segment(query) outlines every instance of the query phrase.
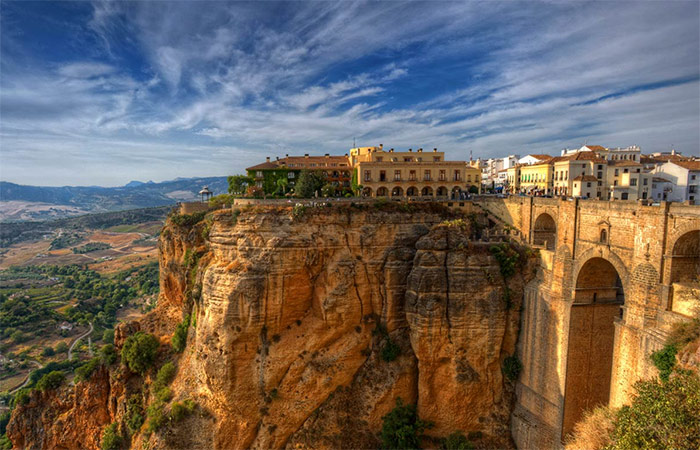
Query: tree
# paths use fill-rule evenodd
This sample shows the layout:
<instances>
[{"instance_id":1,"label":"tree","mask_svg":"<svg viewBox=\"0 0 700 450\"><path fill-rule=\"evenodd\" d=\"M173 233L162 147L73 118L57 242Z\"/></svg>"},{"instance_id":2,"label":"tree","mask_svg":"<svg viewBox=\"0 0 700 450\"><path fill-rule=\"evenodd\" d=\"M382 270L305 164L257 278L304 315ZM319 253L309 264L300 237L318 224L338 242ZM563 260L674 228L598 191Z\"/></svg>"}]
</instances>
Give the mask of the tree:
<instances>
[{"instance_id":1,"label":"tree","mask_svg":"<svg viewBox=\"0 0 700 450\"><path fill-rule=\"evenodd\" d=\"M251 177L243 175L228 176L228 183L229 187L228 189L229 193L234 194L243 194L246 190L247 187L253 184L253 180Z\"/></svg>"},{"instance_id":2,"label":"tree","mask_svg":"<svg viewBox=\"0 0 700 450\"><path fill-rule=\"evenodd\" d=\"M277 192L279 195L283 195L287 193L288 180L285 178L278 178L276 182L277 188Z\"/></svg>"},{"instance_id":3,"label":"tree","mask_svg":"<svg viewBox=\"0 0 700 450\"><path fill-rule=\"evenodd\" d=\"M303 170L300 174L299 178L295 186L295 191L300 197L307 198L311 198L324 186L326 177L325 172L321 171L313 171Z\"/></svg>"},{"instance_id":4,"label":"tree","mask_svg":"<svg viewBox=\"0 0 700 450\"><path fill-rule=\"evenodd\" d=\"M113 329L105 329L103 333L102 340L105 344L112 344L114 343L114 339L115 333Z\"/></svg>"},{"instance_id":5,"label":"tree","mask_svg":"<svg viewBox=\"0 0 700 450\"><path fill-rule=\"evenodd\" d=\"M122 447L122 438L118 432L116 423L112 423L104 429L101 444L101 450L116 450Z\"/></svg>"},{"instance_id":6,"label":"tree","mask_svg":"<svg viewBox=\"0 0 700 450\"><path fill-rule=\"evenodd\" d=\"M401 397L397 398L395 408L382 418L383 422L381 433L382 447L388 449L416 449L420 447L420 437L425 430L432 427L432 423L425 421L419 419L415 405L404 405Z\"/></svg>"},{"instance_id":7,"label":"tree","mask_svg":"<svg viewBox=\"0 0 700 450\"><path fill-rule=\"evenodd\" d=\"M61 385L65 379L65 374L60 371L53 371L46 374L37 382L36 387L39 390L43 391L55 389Z\"/></svg>"},{"instance_id":8,"label":"tree","mask_svg":"<svg viewBox=\"0 0 700 450\"><path fill-rule=\"evenodd\" d=\"M327 197L331 197L335 196L336 192L336 187L330 184L326 184L322 186L321 191L322 196Z\"/></svg>"},{"instance_id":9,"label":"tree","mask_svg":"<svg viewBox=\"0 0 700 450\"><path fill-rule=\"evenodd\" d=\"M128 367L133 372L143 374L150 368L156 356L159 345L159 341L155 336L142 332L138 332L133 335L128 337L124 344L121 355L122 363Z\"/></svg>"},{"instance_id":10,"label":"tree","mask_svg":"<svg viewBox=\"0 0 700 450\"><path fill-rule=\"evenodd\" d=\"M55 351L58 353L66 353L68 350L68 345L64 342L59 342L56 346Z\"/></svg>"}]
</instances>

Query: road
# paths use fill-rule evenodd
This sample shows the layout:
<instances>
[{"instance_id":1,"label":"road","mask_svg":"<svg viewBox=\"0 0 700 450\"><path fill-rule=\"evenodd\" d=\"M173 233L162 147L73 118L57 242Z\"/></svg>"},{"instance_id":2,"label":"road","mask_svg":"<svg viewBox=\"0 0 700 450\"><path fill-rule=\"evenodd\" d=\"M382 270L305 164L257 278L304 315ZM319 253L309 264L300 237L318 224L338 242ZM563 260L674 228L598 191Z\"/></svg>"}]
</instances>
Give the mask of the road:
<instances>
[{"instance_id":1,"label":"road","mask_svg":"<svg viewBox=\"0 0 700 450\"><path fill-rule=\"evenodd\" d=\"M31 371L27 373L26 377L23 383L19 386L9 391L10 394L13 394L23 388L29 383ZM29 362L36 365L39 369L43 367L40 363L34 360L30 360Z\"/></svg>"},{"instance_id":2,"label":"road","mask_svg":"<svg viewBox=\"0 0 700 450\"><path fill-rule=\"evenodd\" d=\"M90 326L89 330L85 333L77 337L73 342L70 347L68 351L68 355L67 359L70 360L72 359L72 353L73 349L78 342L83 338L87 336L92 333L94 328L92 322L88 325Z\"/></svg>"}]
</instances>

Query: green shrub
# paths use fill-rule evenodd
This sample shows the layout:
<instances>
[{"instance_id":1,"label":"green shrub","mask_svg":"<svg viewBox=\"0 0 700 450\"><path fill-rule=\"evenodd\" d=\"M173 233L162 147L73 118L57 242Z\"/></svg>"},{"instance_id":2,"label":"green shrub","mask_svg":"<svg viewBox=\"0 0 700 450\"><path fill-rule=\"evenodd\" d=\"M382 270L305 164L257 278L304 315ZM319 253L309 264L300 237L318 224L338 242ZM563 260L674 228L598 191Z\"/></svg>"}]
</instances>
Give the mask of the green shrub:
<instances>
[{"instance_id":1,"label":"green shrub","mask_svg":"<svg viewBox=\"0 0 700 450\"><path fill-rule=\"evenodd\" d=\"M302 204L297 204L293 207L292 214L293 218L297 220L301 219L304 215L307 207Z\"/></svg>"},{"instance_id":2,"label":"green shrub","mask_svg":"<svg viewBox=\"0 0 700 450\"><path fill-rule=\"evenodd\" d=\"M455 431L445 438L441 446L442 449L449 450L473 450L474 446L461 432Z\"/></svg>"},{"instance_id":3,"label":"green shrub","mask_svg":"<svg viewBox=\"0 0 700 450\"><path fill-rule=\"evenodd\" d=\"M51 347L45 347L42 351L41 355L45 357L50 357L55 355L55 350Z\"/></svg>"},{"instance_id":4,"label":"green shrub","mask_svg":"<svg viewBox=\"0 0 700 450\"><path fill-rule=\"evenodd\" d=\"M503 366L502 371L506 378L512 381L516 381L522 369L522 364L516 355L512 355L505 358L503 362Z\"/></svg>"},{"instance_id":5,"label":"green shrub","mask_svg":"<svg viewBox=\"0 0 700 450\"><path fill-rule=\"evenodd\" d=\"M75 369L76 381L80 381L89 379L90 377L99 366L101 362L100 358L95 357L97 358L93 358L84 364L79 367Z\"/></svg>"},{"instance_id":6,"label":"green shrub","mask_svg":"<svg viewBox=\"0 0 700 450\"><path fill-rule=\"evenodd\" d=\"M103 333L102 338L103 343L108 344L112 344L114 343L114 339L115 333L113 329L105 329Z\"/></svg>"},{"instance_id":7,"label":"green shrub","mask_svg":"<svg viewBox=\"0 0 700 450\"><path fill-rule=\"evenodd\" d=\"M46 374L37 382L36 387L39 390L43 391L55 389L59 387L63 383L65 379L65 374L60 371L53 371Z\"/></svg>"},{"instance_id":8,"label":"green shrub","mask_svg":"<svg viewBox=\"0 0 700 450\"><path fill-rule=\"evenodd\" d=\"M164 413L164 406L162 402L157 401L147 407L147 418L148 420L146 432L150 434L158 430L164 424L166 417Z\"/></svg>"},{"instance_id":9,"label":"green shrub","mask_svg":"<svg viewBox=\"0 0 700 450\"><path fill-rule=\"evenodd\" d=\"M129 396L127 404L126 419L126 423L129 430L132 434L138 432L142 425L144 421L143 412L140 396L136 394Z\"/></svg>"},{"instance_id":10,"label":"green shrub","mask_svg":"<svg viewBox=\"0 0 700 450\"><path fill-rule=\"evenodd\" d=\"M659 371L660 378L665 382L669 380L669 377L676 363L676 359L677 349L675 345L665 345L662 349L652 353L650 357L655 366Z\"/></svg>"},{"instance_id":11,"label":"green shrub","mask_svg":"<svg viewBox=\"0 0 700 450\"><path fill-rule=\"evenodd\" d=\"M195 407L195 404L192 400L188 399L183 402L175 402L172 406L170 412L170 417L172 421L177 422L181 420L192 413Z\"/></svg>"},{"instance_id":12,"label":"green shrub","mask_svg":"<svg viewBox=\"0 0 700 450\"><path fill-rule=\"evenodd\" d=\"M501 273L504 278L509 278L515 273L515 269L519 259L519 254L509 245L505 243L490 246L490 250L498 262Z\"/></svg>"},{"instance_id":13,"label":"green shrub","mask_svg":"<svg viewBox=\"0 0 700 450\"><path fill-rule=\"evenodd\" d=\"M173 395L172 392L170 388L166 386L163 386L155 392L155 396L158 401L166 403L172 398Z\"/></svg>"},{"instance_id":14,"label":"green shrub","mask_svg":"<svg viewBox=\"0 0 700 450\"><path fill-rule=\"evenodd\" d=\"M67 353L69 349L68 345L64 342L59 342L56 346L55 351L58 353Z\"/></svg>"},{"instance_id":15,"label":"green shrub","mask_svg":"<svg viewBox=\"0 0 700 450\"><path fill-rule=\"evenodd\" d=\"M101 450L116 450L121 448L123 444L123 439L118 432L116 423L112 423L105 428L102 436L101 445Z\"/></svg>"},{"instance_id":16,"label":"green shrub","mask_svg":"<svg viewBox=\"0 0 700 450\"><path fill-rule=\"evenodd\" d=\"M383 360L387 362L394 361L399 355L401 351L401 348L389 338L387 338L386 342L382 348L380 355Z\"/></svg>"},{"instance_id":17,"label":"green shrub","mask_svg":"<svg viewBox=\"0 0 700 450\"><path fill-rule=\"evenodd\" d=\"M380 437L382 441L382 447L386 449L416 449L420 447L420 437L425 430L432 427L432 423L420 420L417 414L416 405L404 405L401 397L397 398L395 408L382 418L383 422Z\"/></svg>"},{"instance_id":18,"label":"green shrub","mask_svg":"<svg viewBox=\"0 0 700 450\"><path fill-rule=\"evenodd\" d=\"M26 405L28 402L29 404L31 389L25 389L27 388L19 390L15 395L14 400L14 405Z\"/></svg>"},{"instance_id":19,"label":"green shrub","mask_svg":"<svg viewBox=\"0 0 700 450\"><path fill-rule=\"evenodd\" d=\"M0 450L12 450L12 444L8 437L4 435L0 435Z\"/></svg>"},{"instance_id":20,"label":"green shrub","mask_svg":"<svg viewBox=\"0 0 700 450\"><path fill-rule=\"evenodd\" d=\"M689 371L676 372L666 383L655 380L640 381L635 384L636 395L630 405L623 406L618 412L613 435L613 449L700 449L700 379L697 374Z\"/></svg>"},{"instance_id":21,"label":"green shrub","mask_svg":"<svg viewBox=\"0 0 700 450\"><path fill-rule=\"evenodd\" d=\"M159 345L158 339L155 336L141 332L138 332L133 335L128 337L124 344L121 355L122 364L126 365L132 372L143 374L151 367L156 356Z\"/></svg>"},{"instance_id":22,"label":"green shrub","mask_svg":"<svg viewBox=\"0 0 700 450\"><path fill-rule=\"evenodd\" d=\"M171 362L167 362L161 367L156 376L155 386L158 388L167 386L171 383L174 378L176 373L176 369L175 365Z\"/></svg>"},{"instance_id":23,"label":"green shrub","mask_svg":"<svg viewBox=\"0 0 700 450\"><path fill-rule=\"evenodd\" d=\"M175 214L170 218L172 222L181 227L190 227L196 224L202 220L205 216L207 212L205 211L200 211L189 215L183 214L185 215Z\"/></svg>"},{"instance_id":24,"label":"green shrub","mask_svg":"<svg viewBox=\"0 0 700 450\"><path fill-rule=\"evenodd\" d=\"M185 350L187 338L187 334L190 322L190 315L187 315L184 320L177 325L174 333L171 339L171 344L174 350L179 353Z\"/></svg>"},{"instance_id":25,"label":"green shrub","mask_svg":"<svg viewBox=\"0 0 700 450\"><path fill-rule=\"evenodd\" d=\"M100 357L103 363L107 365L113 364L117 359L117 353L114 347L114 345L110 344L106 344L100 348Z\"/></svg>"}]
</instances>

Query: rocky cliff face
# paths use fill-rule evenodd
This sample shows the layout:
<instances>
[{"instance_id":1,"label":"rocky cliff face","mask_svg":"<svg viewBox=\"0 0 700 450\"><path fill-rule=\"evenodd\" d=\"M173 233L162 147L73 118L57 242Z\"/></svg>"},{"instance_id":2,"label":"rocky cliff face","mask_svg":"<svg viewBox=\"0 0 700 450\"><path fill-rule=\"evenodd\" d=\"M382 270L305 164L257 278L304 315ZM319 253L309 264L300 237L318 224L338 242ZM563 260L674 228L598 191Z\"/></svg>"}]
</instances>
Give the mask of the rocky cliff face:
<instances>
[{"instance_id":1,"label":"rocky cliff face","mask_svg":"<svg viewBox=\"0 0 700 450\"><path fill-rule=\"evenodd\" d=\"M397 398L417 404L420 417L435 424L426 434L439 438L455 431L483 433L482 446L511 447L508 429L513 389L502 374L503 359L514 353L523 287L531 274L527 258L514 276L504 279L498 260L489 251L490 244L475 242L469 227L462 222L445 222L452 214L431 206L416 206L409 212L392 206L388 208L347 208L248 210L241 213L218 212L191 229L168 224L161 236L161 295L158 308L139 323L121 327L116 344L136 329L149 330L166 341L178 321L189 312L193 317L186 348L177 360L178 372L172 387L176 398L194 398L200 413L151 436L135 435L132 444L149 438L151 448L194 447L241 448L377 448L383 416L394 407ZM30 406L13 417L11 438L16 445L52 446L38 437L40 419ZM124 396L116 397L108 390L93 421L105 423L122 420ZM73 421L89 413L89 408L74 405ZM50 401L50 409L58 408L56 401Z\"/></svg>"}]
</instances>

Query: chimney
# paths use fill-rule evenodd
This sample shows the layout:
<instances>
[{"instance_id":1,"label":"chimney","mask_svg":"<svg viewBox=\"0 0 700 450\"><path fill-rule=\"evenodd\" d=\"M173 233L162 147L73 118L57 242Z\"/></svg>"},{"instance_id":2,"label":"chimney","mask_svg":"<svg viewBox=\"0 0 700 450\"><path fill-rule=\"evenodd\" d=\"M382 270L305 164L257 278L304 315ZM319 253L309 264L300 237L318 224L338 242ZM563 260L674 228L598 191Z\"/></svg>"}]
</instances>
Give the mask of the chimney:
<instances>
[{"instance_id":1,"label":"chimney","mask_svg":"<svg viewBox=\"0 0 700 450\"><path fill-rule=\"evenodd\" d=\"M280 158L278 157L276 157L276 159L278 162Z\"/></svg>"},{"instance_id":2,"label":"chimney","mask_svg":"<svg viewBox=\"0 0 700 450\"><path fill-rule=\"evenodd\" d=\"M328 158L329 156L328 152L327 154L326 152L325 157Z\"/></svg>"},{"instance_id":3,"label":"chimney","mask_svg":"<svg viewBox=\"0 0 700 450\"><path fill-rule=\"evenodd\" d=\"M394 152L394 151L393 147L391 150L390 148L390 152Z\"/></svg>"},{"instance_id":4,"label":"chimney","mask_svg":"<svg viewBox=\"0 0 700 450\"><path fill-rule=\"evenodd\" d=\"M417 151L420 153L421 151L422 153L422 148L419 148Z\"/></svg>"},{"instance_id":5,"label":"chimney","mask_svg":"<svg viewBox=\"0 0 700 450\"><path fill-rule=\"evenodd\" d=\"M285 157L287 158L290 156L287 154L285 154Z\"/></svg>"},{"instance_id":6,"label":"chimney","mask_svg":"<svg viewBox=\"0 0 700 450\"><path fill-rule=\"evenodd\" d=\"M270 160L270 157L268 157L270 156L266 157L266 162L268 162L269 164Z\"/></svg>"},{"instance_id":7,"label":"chimney","mask_svg":"<svg viewBox=\"0 0 700 450\"><path fill-rule=\"evenodd\" d=\"M305 159L306 158L310 157L309 156L308 152L307 154L304 154Z\"/></svg>"},{"instance_id":8,"label":"chimney","mask_svg":"<svg viewBox=\"0 0 700 450\"><path fill-rule=\"evenodd\" d=\"M411 149L410 147L409 152L412 152L412 148Z\"/></svg>"},{"instance_id":9,"label":"chimney","mask_svg":"<svg viewBox=\"0 0 700 450\"><path fill-rule=\"evenodd\" d=\"M379 144L379 148L382 149L383 149L383 144Z\"/></svg>"},{"instance_id":10,"label":"chimney","mask_svg":"<svg viewBox=\"0 0 700 450\"><path fill-rule=\"evenodd\" d=\"M437 152L437 148L434 148L433 151L436 152Z\"/></svg>"}]
</instances>

